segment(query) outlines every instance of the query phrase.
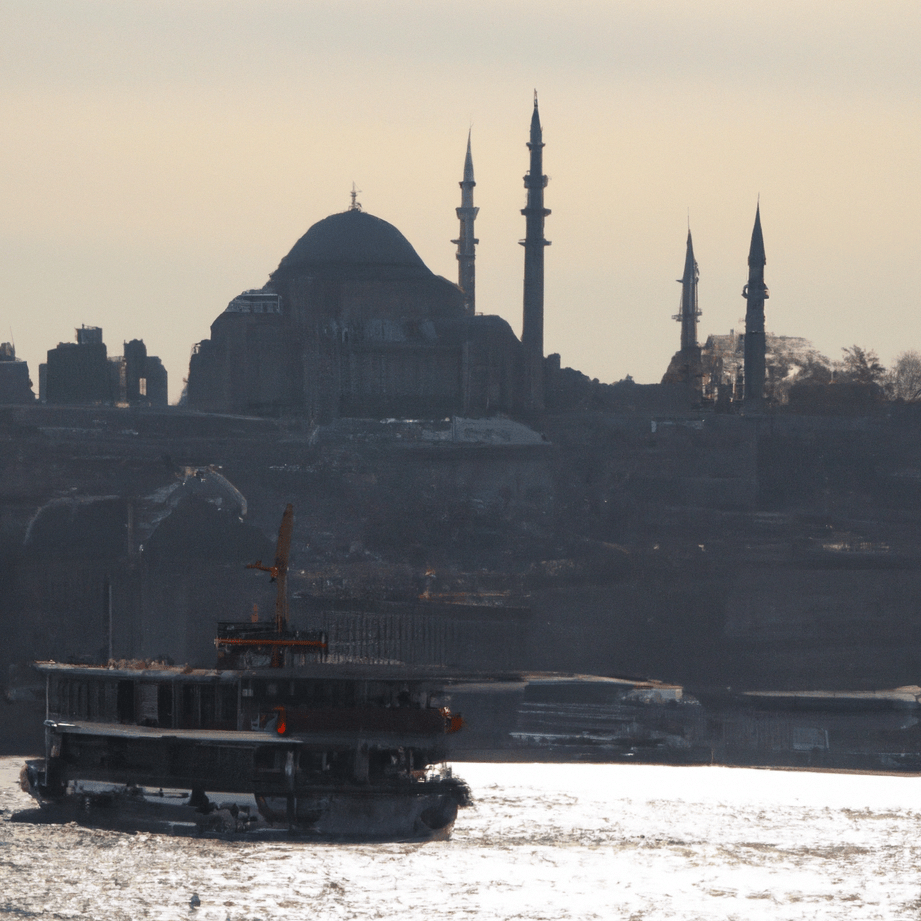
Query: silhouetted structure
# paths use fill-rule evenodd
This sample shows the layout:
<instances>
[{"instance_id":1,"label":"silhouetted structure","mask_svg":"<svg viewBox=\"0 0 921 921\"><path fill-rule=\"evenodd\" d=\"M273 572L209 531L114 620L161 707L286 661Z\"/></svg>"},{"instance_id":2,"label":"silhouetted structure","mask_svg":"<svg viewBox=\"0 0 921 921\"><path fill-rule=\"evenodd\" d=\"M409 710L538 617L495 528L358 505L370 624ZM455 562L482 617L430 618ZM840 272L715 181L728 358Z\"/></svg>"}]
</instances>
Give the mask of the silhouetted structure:
<instances>
[{"instance_id":1,"label":"silhouetted structure","mask_svg":"<svg viewBox=\"0 0 921 921\"><path fill-rule=\"evenodd\" d=\"M741 401L742 397L745 334L737 334L733 329L728 335L712 334L708 336L701 350L702 386L704 398L724 405Z\"/></svg>"},{"instance_id":2,"label":"silhouetted structure","mask_svg":"<svg viewBox=\"0 0 921 921\"><path fill-rule=\"evenodd\" d=\"M741 404L744 396L745 335L731 330L729 335L709 335L701 350L704 398ZM796 386L803 369L808 367L816 353L810 341L800 337L782 336L765 331L765 370L764 399L785 404L788 392L792 393L791 385Z\"/></svg>"},{"instance_id":3,"label":"silhouetted structure","mask_svg":"<svg viewBox=\"0 0 921 921\"><path fill-rule=\"evenodd\" d=\"M119 402L126 403L132 406L166 406L168 402L168 378L166 370L158 357L148 355L146 347L142 340L132 340L124 344L124 355L123 362L124 374L119 376L124 382L119 394Z\"/></svg>"},{"instance_id":4,"label":"silhouetted structure","mask_svg":"<svg viewBox=\"0 0 921 921\"><path fill-rule=\"evenodd\" d=\"M81 404L104 404L113 402L113 382L101 328L83 326L76 330L76 343L62 343L47 352L44 391L40 394L43 400L50 403Z\"/></svg>"},{"instance_id":5,"label":"silhouetted structure","mask_svg":"<svg viewBox=\"0 0 921 921\"><path fill-rule=\"evenodd\" d=\"M749 268L749 279L741 294L747 301L744 352L744 402L746 406L757 409L764 397L765 371L765 330L764 301L770 296L764 281L764 268L766 261L760 218L760 203L758 204L748 260Z\"/></svg>"},{"instance_id":6,"label":"silhouetted structure","mask_svg":"<svg viewBox=\"0 0 921 921\"><path fill-rule=\"evenodd\" d=\"M682 287L681 301L679 314L673 318L681 324L681 336L680 345L682 351L698 347L697 332L697 319L701 313L698 306L698 288L699 270L694 255L691 232L689 228L686 246L686 259L682 278L678 280Z\"/></svg>"},{"instance_id":7,"label":"silhouetted structure","mask_svg":"<svg viewBox=\"0 0 921 921\"><path fill-rule=\"evenodd\" d=\"M536 90L530 129L530 139L527 145L530 151L530 169L523 179L527 193L527 205L521 212L526 218L526 236L522 244L525 249L522 341L524 356L524 406L529 411L540 411L544 405L543 378L544 248L550 243L544 237L544 219L551 212L544 207L543 191L549 181L543 173L542 160L543 142Z\"/></svg>"},{"instance_id":8,"label":"silhouetted structure","mask_svg":"<svg viewBox=\"0 0 921 921\"><path fill-rule=\"evenodd\" d=\"M461 288L431 272L402 234L392 225L367 213L355 201L349 210L329 216L311 227L283 259L265 287L236 297L212 325L211 338L198 344L190 362L188 404L202 410L273 415L293 413L324 421L341 416L388 417L438 417L512 411L515 404L519 343L507 322L496 316L469 316Z\"/></svg>"},{"instance_id":9,"label":"silhouetted structure","mask_svg":"<svg viewBox=\"0 0 921 921\"><path fill-rule=\"evenodd\" d=\"M34 398L27 362L16 359L15 348L12 343L1 343L0 348L0 403L31 403Z\"/></svg>"},{"instance_id":10,"label":"silhouetted structure","mask_svg":"<svg viewBox=\"0 0 921 921\"><path fill-rule=\"evenodd\" d=\"M464 295L465 313L469 316L475 315L475 246L479 242L474 235L474 223L479 209L473 206L473 189L475 185L471 148L471 139L469 131L464 168L463 179L459 184L462 191L462 204L456 211L460 224L458 239L451 241L457 245L458 275L458 284Z\"/></svg>"},{"instance_id":11,"label":"silhouetted structure","mask_svg":"<svg viewBox=\"0 0 921 921\"><path fill-rule=\"evenodd\" d=\"M673 383L688 384L698 396L702 390L701 352L697 337L697 324L700 312L698 305L698 288L699 270L694 255L691 232L689 227L687 239L685 265L682 278L678 280L682 287L679 311L673 318L681 324L680 350L674 355L662 380L662 384Z\"/></svg>"},{"instance_id":12,"label":"silhouetted structure","mask_svg":"<svg viewBox=\"0 0 921 921\"><path fill-rule=\"evenodd\" d=\"M190 407L208 411L267 415L300 414L321 422L340 417L442 417L453 414L469 416L540 411L544 408L543 351L543 223L548 211L543 207L542 136L536 93L530 131L530 170L524 179L527 190L526 222L523 332L520 343L503 318L476 314L475 289L474 176L469 132L463 177L457 248L459 286L431 273L403 235L389 223L363 212L353 189L351 208L314 224L283 259L263 289L247 291L234 299L212 325L210 338L195 345L190 364L187 396Z\"/></svg>"},{"instance_id":13,"label":"silhouetted structure","mask_svg":"<svg viewBox=\"0 0 921 921\"><path fill-rule=\"evenodd\" d=\"M55 349L49 350L47 364L40 366L40 397L44 402L63 404L127 404L133 406L164 406L168 404L167 371L157 356L148 356L146 347L142 340L133 340L124 344L125 356L108 358L100 327L82 327L76 330L76 343L60 343Z\"/></svg>"}]
</instances>

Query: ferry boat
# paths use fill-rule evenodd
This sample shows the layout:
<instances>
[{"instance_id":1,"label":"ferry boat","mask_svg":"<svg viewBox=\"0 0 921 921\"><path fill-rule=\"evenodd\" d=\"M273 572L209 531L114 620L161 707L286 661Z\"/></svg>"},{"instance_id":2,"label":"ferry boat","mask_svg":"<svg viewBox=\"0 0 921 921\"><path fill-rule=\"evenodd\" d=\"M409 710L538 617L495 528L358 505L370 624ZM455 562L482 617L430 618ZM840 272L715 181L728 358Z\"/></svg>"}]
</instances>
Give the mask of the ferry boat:
<instances>
[{"instance_id":1,"label":"ferry boat","mask_svg":"<svg viewBox=\"0 0 921 921\"><path fill-rule=\"evenodd\" d=\"M46 682L45 759L26 762L22 786L39 801L45 816L107 824L159 812L172 824L188 823L204 831L243 832L273 828L325 839L424 840L449 836L459 808L469 803L469 788L446 765L448 741L464 722L440 703L443 680L438 673L404 665L330 661L326 635L293 630L288 625L286 579L293 515L290 504L283 515L274 565L250 567L269 572L277 583L275 622L218 623L215 670L146 663L110 663L105 666L35 663Z\"/></svg>"}]
</instances>

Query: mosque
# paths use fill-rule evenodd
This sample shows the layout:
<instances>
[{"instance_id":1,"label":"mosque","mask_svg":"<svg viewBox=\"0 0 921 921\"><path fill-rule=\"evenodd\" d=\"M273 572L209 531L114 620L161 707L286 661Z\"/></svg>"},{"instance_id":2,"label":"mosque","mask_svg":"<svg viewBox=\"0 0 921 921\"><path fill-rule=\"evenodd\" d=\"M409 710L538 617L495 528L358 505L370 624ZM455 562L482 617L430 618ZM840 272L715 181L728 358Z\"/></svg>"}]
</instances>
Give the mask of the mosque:
<instances>
[{"instance_id":1,"label":"mosque","mask_svg":"<svg viewBox=\"0 0 921 921\"><path fill-rule=\"evenodd\" d=\"M462 182L457 245L458 283L433 274L398 228L362 210L353 190L351 208L315 223L294 245L262 288L237 295L211 325L211 337L196 345L189 365L187 405L199 411L272 416L301 415L323 424L339 417L408 418L474 417L501 414L527 419L543 412L582 408L675 410L714 400L719 392L757 412L763 401L765 377L764 248L758 208L750 246L745 334L737 339L745 355L739 362L719 361L709 343L702 348L698 341L697 265L689 230L679 315L681 343L660 385L601 385L570 369L560 369L558 355L543 355L545 219L542 128L535 94L529 137L530 167L523 181L527 190L522 333L520 340L503 318L476 313L474 175L469 134Z\"/></svg>"},{"instance_id":2,"label":"mosque","mask_svg":"<svg viewBox=\"0 0 921 921\"><path fill-rule=\"evenodd\" d=\"M449 416L526 415L543 409L543 282L544 218L549 212L543 207L542 132L536 96L529 130L530 170L523 180L527 188L523 333L520 341L504 318L476 313L475 288L474 175L469 134L462 182L457 245L458 284L432 273L397 227L362 210L353 190L351 208L315 223L294 245L262 288L237 295L211 325L211 337L195 345L190 363L187 397L189 407L203 411L271 415L301 414L321 422L343 416L362 417L433 418Z\"/></svg>"},{"instance_id":3,"label":"mosque","mask_svg":"<svg viewBox=\"0 0 921 921\"><path fill-rule=\"evenodd\" d=\"M561 368L559 355L544 356L544 225L545 219L542 127L535 93L528 144L531 160L523 181L526 188L522 331L520 340L505 319L476 311L475 181L469 133L460 191L457 284L432 273L403 234L391 224L362 210L353 188L351 207L315 223L292 247L262 288L241 292L211 324L210 337L193 346L184 403L191 409L206 412L263 416L301 416L322 424L338 418L424 418L510 416L529 423L541 415L585 411L634 412L681 412L711 405L735 403L759 412L765 397L766 356L764 251L758 208L749 252L749 280L742 293L747 302L744 334L698 340L697 267L689 228L678 320L681 324L681 342L660 384L636 385L629 376L616 384L602 384L571 368ZM75 343L61 343L39 369L39 400L50 403L166 406L166 371L140 340L125 344L125 358L108 359L100 328L81 327ZM0 396L14 403L34 400L26 367L5 344L0 352Z\"/></svg>"}]
</instances>

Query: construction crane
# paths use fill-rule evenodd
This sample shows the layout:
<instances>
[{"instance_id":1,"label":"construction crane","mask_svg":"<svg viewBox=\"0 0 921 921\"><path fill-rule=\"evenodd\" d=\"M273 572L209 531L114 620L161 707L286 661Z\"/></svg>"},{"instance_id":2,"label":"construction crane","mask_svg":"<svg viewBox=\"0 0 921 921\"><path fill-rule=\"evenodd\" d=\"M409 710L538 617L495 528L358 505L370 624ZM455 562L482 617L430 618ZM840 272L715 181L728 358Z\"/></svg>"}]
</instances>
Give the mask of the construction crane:
<instances>
[{"instance_id":1,"label":"construction crane","mask_svg":"<svg viewBox=\"0 0 921 921\"><path fill-rule=\"evenodd\" d=\"M274 563L272 566L265 566L260 559L252 564L248 564L247 568L256 569L270 573L272 581L277 584L275 612L275 627L278 634L287 632L288 619L287 575L293 526L293 505L289 502L284 511L279 531Z\"/></svg>"}]
</instances>

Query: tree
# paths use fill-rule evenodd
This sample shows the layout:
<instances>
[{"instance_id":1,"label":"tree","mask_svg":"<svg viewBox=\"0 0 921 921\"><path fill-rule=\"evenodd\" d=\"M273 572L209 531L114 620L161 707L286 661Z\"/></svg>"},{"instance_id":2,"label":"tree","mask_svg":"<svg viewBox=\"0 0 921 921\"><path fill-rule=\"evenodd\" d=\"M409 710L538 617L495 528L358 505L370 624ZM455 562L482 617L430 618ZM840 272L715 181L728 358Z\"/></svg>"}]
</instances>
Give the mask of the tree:
<instances>
[{"instance_id":1,"label":"tree","mask_svg":"<svg viewBox=\"0 0 921 921\"><path fill-rule=\"evenodd\" d=\"M831 383L832 371L829 360L823 355L813 350L806 355L803 361L799 364L795 382L805 382L823 384Z\"/></svg>"},{"instance_id":2,"label":"tree","mask_svg":"<svg viewBox=\"0 0 921 921\"><path fill-rule=\"evenodd\" d=\"M912 350L901 353L897 358L893 367L886 376L885 383L885 388L890 399L912 402L921 400L921 354Z\"/></svg>"},{"instance_id":3,"label":"tree","mask_svg":"<svg viewBox=\"0 0 921 921\"><path fill-rule=\"evenodd\" d=\"M840 365L839 380L867 385L880 383L886 373L886 369L880 364L877 354L872 350L865 350L856 345L842 349L843 355Z\"/></svg>"}]
</instances>

